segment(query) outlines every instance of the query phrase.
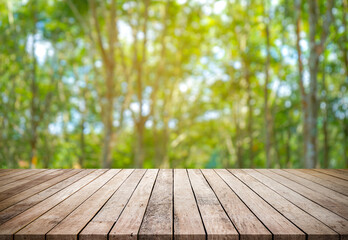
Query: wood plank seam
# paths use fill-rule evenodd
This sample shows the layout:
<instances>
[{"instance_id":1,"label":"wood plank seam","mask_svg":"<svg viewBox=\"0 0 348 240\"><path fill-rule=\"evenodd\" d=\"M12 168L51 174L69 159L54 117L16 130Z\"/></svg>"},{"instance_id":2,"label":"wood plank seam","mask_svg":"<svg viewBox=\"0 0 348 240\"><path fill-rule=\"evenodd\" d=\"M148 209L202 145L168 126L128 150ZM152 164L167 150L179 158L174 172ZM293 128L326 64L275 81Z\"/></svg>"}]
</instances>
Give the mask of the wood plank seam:
<instances>
[{"instance_id":1,"label":"wood plank seam","mask_svg":"<svg viewBox=\"0 0 348 240\"><path fill-rule=\"evenodd\" d=\"M80 194L80 199L82 196L82 201L80 202L71 209L67 213L63 213L64 216L58 220L57 218L56 220L57 222L45 230L45 238L48 239L50 238L49 233L61 223L66 219L77 209L82 205L97 192L102 188L112 179L120 173L121 171L117 169L112 169L106 171L100 175L92 181L83 187L78 191L72 194L66 199L62 202L58 204L54 208L49 211L48 211L37 219L36 218L35 222L38 222L43 216L51 214L50 212L55 210L57 206L66 204L70 201L71 203L71 199L78 197ZM96 185L94 189L92 186L100 180L101 184ZM16 235L20 233L21 232L17 232ZM104 181L103 178L107 178ZM34 223L32 221L31 225ZM30 227L28 225L26 228ZM23 231L24 229L20 230ZM86 194L86 196L83 195ZM116 171L111 171L114 170Z\"/></svg>"},{"instance_id":2,"label":"wood plank seam","mask_svg":"<svg viewBox=\"0 0 348 240\"><path fill-rule=\"evenodd\" d=\"M256 194L270 205L277 211L303 232L305 233L307 238L311 238L318 233L318 229L314 228L319 224L320 234L326 234L325 239L335 239L340 236L338 233L327 226L323 223L304 211L272 189L257 179L241 170L234 169L232 173L231 169L230 172L247 185ZM280 211L276 206L267 199L259 194L251 185L246 183L246 180L244 180L239 176L239 172L242 172L246 176L252 178L254 182L256 182L264 187L256 189L265 189L275 194L274 197L278 196L278 200L283 202L288 203L288 207L296 207L291 210L298 212L297 213L302 215L308 222L312 219L317 222L313 225L306 225L307 222L303 223L302 228L300 223L296 223L294 220L298 220L296 218L293 220L291 219L292 215L287 216L285 212ZM308 231L303 228L307 227ZM333 234L336 233L336 235Z\"/></svg>"},{"instance_id":3,"label":"wood plank seam","mask_svg":"<svg viewBox=\"0 0 348 240\"><path fill-rule=\"evenodd\" d=\"M304 211L320 221L327 226L336 232L340 234L340 236L344 236L348 235L348 222L340 216L334 213L312 201L304 197L298 193L291 189L285 186L264 174L262 172L250 169L246 169L247 173L262 182L267 186L272 189ZM268 184L264 183L265 179Z\"/></svg>"},{"instance_id":4,"label":"wood plank seam","mask_svg":"<svg viewBox=\"0 0 348 240\"><path fill-rule=\"evenodd\" d=\"M202 174L205 180L213 192L218 201L225 213L228 218L236 230L239 236L241 235L238 229L235 224L230 217L225 208L221 202L215 191L212 187L209 182L206 178L206 177L203 173L201 169L200 170L200 171Z\"/></svg>"},{"instance_id":5,"label":"wood plank seam","mask_svg":"<svg viewBox=\"0 0 348 240\"><path fill-rule=\"evenodd\" d=\"M155 180L152 186L150 193L150 195L147 202L144 213L143 217L140 224L140 227L139 227L137 235L139 236L139 234L142 224L143 226L144 217L148 208L149 203L153 192L153 190L156 184L159 173L162 170L158 170L157 174L156 175Z\"/></svg>"},{"instance_id":6,"label":"wood plank seam","mask_svg":"<svg viewBox=\"0 0 348 240\"><path fill-rule=\"evenodd\" d=\"M109 235L112 230L116 224L118 220L122 214L129 201L132 197L135 191L145 175L148 170L147 169L140 179L136 185L136 186L132 192L132 193L128 199L125 205L124 206L124 207L115 221L112 226L109 230L107 234L107 239L109 240Z\"/></svg>"},{"instance_id":7,"label":"wood plank seam","mask_svg":"<svg viewBox=\"0 0 348 240\"><path fill-rule=\"evenodd\" d=\"M309 189L306 191L310 191L317 195L318 194L320 194L320 198L319 196L317 197L328 202L328 205L331 205L336 206L341 205L343 208L340 207L337 211L340 209L340 215L346 219L348 220L348 197L342 194L337 193L325 187L321 187L321 186L317 184L323 190L327 189L327 192L317 191L317 190L307 186L303 183L294 180L289 178L291 175L284 171L277 171L273 169L272 168L271 172L275 173L280 176L285 178L289 181L299 185L306 189Z\"/></svg>"},{"instance_id":8,"label":"wood plank seam","mask_svg":"<svg viewBox=\"0 0 348 240\"><path fill-rule=\"evenodd\" d=\"M340 174L345 177L347 171L312 170L226 169L190 169L108 170L104 169L76 171L72 170L45 170L38 171L29 170L21 172L27 177L21 178L21 174L14 177L20 180L21 184L14 183L2 188L4 190L11 189L11 197L0 202L0 239L46 239L93 240L93 230L98 232L98 227L103 225L102 235L94 235L100 239L144 240L173 239L230 239L230 237L244 240L265 239L308 239L348 239L348 203L345 193L346 180L335 176ZM56 176L36 185L32 182L40 176L53 175L56 171ZM27 190L16 193L15 187L29 186ZM8 171L15 175L18 171ZM109 217L109 211L114 212ZM162 227L166 230L157 230ZM84 232L87 227L89 231Z\"/></svg>"},{"instance_id":9,"label":"wood plank seam","mask_svg":"<svg viewBox=\"0 0 348 240\"><path fill-rule=\"evenodd\" d=\"M85 225L79 232L78 235L79 237L80 234L84 229L93 219L103 208L107 203L114 195L117 191L126 181L133 173L134 172L134 168L131 174L129 174L129 175L122 183L109 198L104 203L95 214ZM111 229L110 230L111 232Z\"/></svg>"},{"instance_id":10,"label":"wood plank seam","mask_svg":"<svg viewBox=\"0 0 348 240\"><path fill-rule=\"evenodd\" d=\"M321 186L329 189L343 195L348 196L348 185L340 187L339 185L332 182L313 175L307 172L300 171L296 170L297 171L293 171L290 169L286 169L284 170L292 174L305 179L314 183L317 184L321 185Z\"/></svg>"},{"instance_id":11,"label":"wood plank seam","mask_svg":"<svg viewBox=\"0 0 348 240\"><path fill-rule=\"evenodd\" d=\"M221 169L217 170L220 176L229 181L228 185L232 188L233 187L237 190L236 194L240 195L242 199L245 199L244 203L249 206L255 215L259 215L259 219L264 223L273 234L274 239L282 238L297 239L305 239L306 236L305 233L296 226L281 214L275 209L266 201L261 198L244 183L233 175L230 171ZM268 211L266 216L266 211Z\"/></svg>"},{"instance_id":12,"label":"wood plank seam","mask_svg":"<svg viewBox=\"0 0 348 240\"><path fill-rule=\"evenodd\" d=\"M346 220L348 220L348 218L343 215L338 213L339 212L334 211L329 207L321 202L318 202L318 200L313 200L313 199L297 189L295 189L288 187L285 183L281 182L280 182L276 180L277 182L285 187L289 188L299 194L303 197L314 203L315 203L328 210L335 213L336 214L340 216ZM288 182L297 184L299 184L288 179L287 180ZM274 174L269 178L275 179L276 176ZM282 178L286 179L286 178L280 175L276 174L277 175ZM308 188L307 188L308 190L312 191L314 191ZM304 187L300 183L301 187ZM272 171L271 173L273 173ZM267 174L266 176L268 176ZM265 172L264 173L265 175Z\"/></svg>"},{"instance_id":13,"label":"wood plank seam","mask_svg":"<svg viewBox=\"0 0 348 240\"><path fill-rule=\"evenodd\" d=\"M144 176L144 177L136 189L133 195L130 199L123 212L112 229L109 235L109 239L137 239L141 225L152 191L154 185L158 175L159 171L158 169L149 169Z\"/></svg>"},{"instance_id":14,"label":"wood plank seam","mask_svg":"<svg viewBox=\"0 0 348 240\"><path fill-rule=\"evenodd\" d=\"M47 209L43 210L46 212L39 213L39 215L30 216L29 211L29 210L26 211L15 217L16 218L20 218L18 217L25 215L25 213L28 213L29 217L28 216L24 216L24 219L20 226L15 226L15 231L13 227L13 229L8 229L8 226L5 225L14 219L12 219L1 225L0 226L0 230L3 231L6 240L6 237L11 235L11 239L13 237L14 233L20 230L45 213L55 207L58 203L50 207L50 204ZM73 185L82 185L76 190L77 189L72 189L73 192L75 192L82 187L93 181L95 178L102 174L105 170L92 170L89 174L84 177L80 179L76 182L68 187L63 189L59 191L60 195L63 191L64 194L70 186L71 189ZM55 194L45 200L45 201L50 198L56 197L57 194ZM40 204L36 204L33 208L38 206ZM64 200L59 200L60 203ZM26 219L26 217L28 218L30 219ZM88 181L86 182L83 181Z\"/></svg>"},{"instance_id":15,"label":"wood plank seam","mask_svg":"<svg viewBox=\"0 0 348 240\"><path fill-rule=\"evenodd\" d=\"M197 206L201 221L202 222L205 233L205 238L207 239L208 234L207 233L206 227L203 220L200 208L197 202L197 199L194 189L193 189L190 177L188 173L188 171L186 168L186 172L190 185L191 189L193 193L194 198Z\"/></svg>"},{"instance_id":16,"label":"wood plank seam","mask_svg":"<svg viewBox=\"0 0 348 240\"><path fill-rule=\"evenodd\" d=\"M229 185L215 170L214 168L214 170L217 175L218 176L223 180L230 189L240 200L249 210L262 224L272 235L272 239L274 239L274 235L273 233L265 224L252 210L245 202Z\"/></svg>"},{"instance_id":17,"label":"wood plank seam","mask_svg":"<svg viewBox=\"0 0 348 240\"><path fill-rule=\"evenodd\" d=\"M346 175L347 175L346 179L344 176L343 176L341 176L341 174L335 174L334 172L324 171L322 170L324 169L312 169L321 173L323 173L327 175L332 176L337 178L342 179L348 182L348 176L347 173L344 174L342 171L342 174L343 175L343 174Z\"/></svg>"},{"instance_id":18,"label":"wood plank seam","mask_svg":"<svg viewBox=\"0 0 348 240\"><path fill-rule=\"evenodd\" d=\"M344 195L325 186L323 186L310 180L300 177L296 174L292 174L287 171L279 169L273 169L270 171L277 173L277 174L282 176L307 188L317 192L333 200L334 201L340 202L348 207L348 197Z\"/></svg>"}]
</instances>

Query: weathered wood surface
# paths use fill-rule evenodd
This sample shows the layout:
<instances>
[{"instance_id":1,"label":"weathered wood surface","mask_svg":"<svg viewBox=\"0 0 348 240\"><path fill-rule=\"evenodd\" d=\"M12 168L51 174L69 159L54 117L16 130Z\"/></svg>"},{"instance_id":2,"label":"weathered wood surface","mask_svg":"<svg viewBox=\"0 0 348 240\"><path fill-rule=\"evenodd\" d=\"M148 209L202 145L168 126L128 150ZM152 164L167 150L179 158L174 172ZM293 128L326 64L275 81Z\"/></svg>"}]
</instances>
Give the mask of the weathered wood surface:
<instances>
[{"instance_id":1,"label":"weathered wood surface","mask_svg":"<svg viewBox=\"0 0 348 240\"><path fill-rule=\"evenodd\" d=\"M229 169L205 170L191 169L150 169L50 170L0 170L0 239L80 239L84 240L101 239L238 239L246 240L263 239L348 239L348 170L305 170Z\"/></svg>"}]
</instances>

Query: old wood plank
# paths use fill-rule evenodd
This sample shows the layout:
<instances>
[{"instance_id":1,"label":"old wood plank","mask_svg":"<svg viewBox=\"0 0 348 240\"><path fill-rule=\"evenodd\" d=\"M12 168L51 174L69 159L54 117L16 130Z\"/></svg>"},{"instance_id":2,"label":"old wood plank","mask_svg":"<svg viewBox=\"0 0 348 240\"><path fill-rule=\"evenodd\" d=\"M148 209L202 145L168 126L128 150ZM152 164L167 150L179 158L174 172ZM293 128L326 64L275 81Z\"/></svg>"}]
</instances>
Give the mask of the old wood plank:
<instances>
[{"instance_id":1,"label":"old wood plank","mask_svg":"<svg viewBox=\"0 0 348 240\"><path fill-rule=\"evenodd\" d=\"M23 169L0 169L0 178L2 178L4 176L8 176L12 173L17 172L15 171L20 171Z\"/></svg>"},{"instance_id":2,"label":"old wood plank","mask_svg":"<svg viewBox=\"0 0 348 240\"><path fill-rule=\"evenodd\" d=\"M325 174L333 176L337 178L343 179L347 181L348 181L348 171L346 172L341 171L333 169L313 169L316 171L321 172Z\"/></svg>"},{"instance_id":3,"label":"old wood plank","mask_svg":"<svg viewBox=\"0 0 348 240\"><path fill-rule=\"evenodd\" d=\"M14 198L9 198L0 203L1 208L5 208L7 209L0 211L0 225L7 221L19 214L32 207L43 200L73 183L74 182L87 175L91 171L83 171L82 173L80 170L78 174L74 175L74 171L76 173L78 172L73 170L72 171L68 171L64 174L58 177L59 183L55 185L50 187L43 191L33 195L27 198L25 195L20 194L13 197ZM6 208L8 206L11 207ZM72 177L70 176L75 175Z\"/></svg>"},{"instance_id":4,"label":"old wood plank","mask_svg":"<svg viewBox=\"0 0 348 240\"><path fill-rule=\"evenodd\" d=\"M310 174L317 177L327 181L330 182L343 186L348 187L348 181L338 178L316 171L312 169L299 169L299 171L306 172L304 173Z\"/></svg>"},{"instance_id":5,"label":"old wood plank","mask_svg":"<svg viewBox=\"0 0 348 240\"><path fill-rule=\"evenodd\" d=\"M137 239L137 237L142 221L152 190L153 186L155 182L158 171L158 169L148 169L144 176L135 190L133 194L116 223L109 233L109 239L112 240L116 239L120 240L131 239Z\"/></svg>"},{"instance_id":6,"label":"old wood plank","mask_svg":"<svg viewBox=\"0 0 348 240\"><path fill-rule=\"evenodd\" d=\"M4 200L0 202L0 211L1 211L7 208L20 202L21 201L23 201L21 204L27 206L29 202L28 199L32 199L31 197L36 195L37 196L44 197L46 190L47 189L60 182L70 177L75 174L76 174L81 171L76 169L76 170L67 171L63 174L57 177L45 182L38 185L34 187L20 193ZM23 200L27 201L26 204ZM87 171L83 173L87 174ZM64 185L65 187L69 185Z\"/></svg>"},{"instance_id":7,"label":"old wood plank","mask_svg":"<svg viewBox=\"0 0 348 240\"><path fill-rule=\"evenodd\" d=\"M7 172L0 176L0 183L1 183L6 179L10 179L12 177L17 176L24 173L25 172L31 171L34 172L36 171L36 169L32 170L26 169L9 169L11 170Z\"/></svg>"},{"instance_id":8,"label":"old wood plank","mask_svg":"<svg viewBox=\"0 0 348 240\"><path fill-rule=\"evenodd\" d=\"M305 239L305 234L294 225L254 192L247 186L229 172L227 170L219 169L215 171L220 175L220 176L230 187L241 199L249 208L263 223L268 229L272 232L274 239Z\"/></svg>"},{"instance_id":9,"label":"old wood plank","mask_svg":"<svg viewBox=\"0 0 348 240\"><path fill-rule=\"evenodd\" d=\"M115 169L111 169L102 174L82 188L54 207L45 213L15 234L15 239L21 240L30 238L32 236L36 239L45 239L45 235L71 213L71 212L105 184L121 170Z\"/></svg>"},{"instance_id":10,"label":"old wood plank","mask_svg":"<svg viewBox=\"0 0 348 240\"><path fill-rule=\"evenodd\" d=\"M293 181L306 187L307 188L311 189L316 192L321 194L323 197L325 196L333 201L338 203L336 205L346 206L347 211L348 209L348 196L346 196L342 194L332 190L328 188L303 178L280 169L272 169L271 171L276 173Z\"/></svg>"},{"instance_id":11,"label":"old wood plank","mask_svg":"<svg viewBox=\"0 0 348 240\"><path fill-rule=\"evenodd\" d=\"M25 178L30 176L33 175L39 174L41 172L46 171L46 169L30 169L32 170L22 171L18 173L18 171L15 176L11 176L7 177L6 176L2 177L5 179L0 179L0 183L2 187L3 186L10 183L17 181L21 179L25 179Z\"/></svg>"},{"instance_id":12,"label":"old wood plank","mask_svg":"<svg viewBox=\"0 0 348 240\"><path fill-rule=\"evenodd\" d=\"M50 231L46 235L46 239L51 240L62 240L77 239L79 233L84 227L107 201L122 184L125 180L133 171L132 169L124 169L110 180L96 192L77 208L68 216L61 222Z\"/></svg>"},{"instance_id":13,"label":"old wood plank","mask_svg":"<svg viewBox=\"0 0 348 240\"><path fill-rule=\"evenodd\" d=\"M311 181L330 189L337 192L342 194L348 196L348 181L346 186L341 185L331 181L315 176L310 174L310 172L306 171L306 169L301 170L289 169L284 170L287 171L300 177ZM330 175L325 175L328 176Z\"/></svg>"},{"instance_id":14,"label":"old wood plank","mask_svg":"<svg viewBox=\"0 0 348 240\"><path fill-rule=\"evenodd\" d=\"M332 229L339 233L341 237L348 238L348 221L327 209L301 195L269 177L272 173L262 169L257 171L250 169L244 169L245 172L257 179L268 187L272 189L302 209L328 226Z\"/></svg>"},{"instance_id":15,"label":"old wood plank","mask_svg":"<svg viewBox=\"0 0 348 240\"><path fill-rule=\"evenodd\" d=\"M309 240L313 239L320 240L339 239L339 235L331 229L318 220L301 209L286 199L276 192L266 186L262 183L246 173L242 170L237 169L233 169L229 171L232 173L262 198L293 223L299 228L307 234Z\"/></svg>"},{"instance_id":16,"label":"old wood plank","mask_svg":"<svg viewBox=\"0 0 348 240\"><path fill-rule=\"evenodd\" d=\"M188 178L187 171L184 169L175 169L174 172L174 238L181 240L195 239L200 240L205 240L206 235L205 230L203 224L193 192Z\"/></svg>"},{"instance_id":17,"label":"old wood plank","mask_svg":"<svg viewBox=\"0 0 348 240\"><path fill-rule=\"evenodd\" d=\"M145 169L136 169L125 181L109 200L107 202L81 232L79 235L79 240L107 240L109 232L121 214L123 210L146 171Z\"/></svg>"},{"instance_id":18,"label":"old wood plank","mask_svg":"<svg viewBox=\"0 0 348 240\"><path fill-rule=\"evenodd\" d=\"M54 172L63 171L63 170L54 169L50 169L45 171L39 173L39 174L32 175L26 178L15 181L5 185L0 186L0 194L5 191L14 187L19 187L22 185L34 180L39 179L43 176L54 173Z\"/></svg>"},{"instance_id":19,"label":"old wood plank","mask_svg":"<svg viewBox=\"0 0 348 240\"><path fill-rule=\"evenodd\" d=\"M12 239L13 235L18 231L55 206L66 199L72 194L92 181L107 170L103 169L99 169L91 172L91 173L74 183L55 194L36 205L1 225L0 226L0 239ZM88 169L84 171L89 171Z\"/></svg>"},{"instance_id":20,"label":"old wood plank","mask_svg":"<svg viewBox=\"0 0 348 240\"><path fill-rule=\"evenodd\" d=\"M187 170L200 213L206 230L207 236L210 239L214 239L218 240L223 239L238 239L239 237L238 233L227 215L220 204L214 193L206 181L199 169L191 169Z\"/></svg>"},{"instance_id":21,"label":"old wood plank","mask_svg":"<svg viewBox=\"0 0 348 240\"><path fill-rule=\"evenodd\" d=\"M161 240L172 239L173 229L173 170L169 169L161 169L158 174L150 200L146 211L144 217L139 233L139 239L146 240L156 239Z\"/></svg>"},{"instance_id":22,"label":"old wood plank","mask_svg":"<svg viewBox=\"0 0 348 240\"><path fill-rule=\"evenodd\" d=\"M217 196L223 207L237 229L240 235L241 239L246 240L268 240L272 239L272 235L262 223L239 198L230 188L216 173L216 172L210 169L201 169L204 175L211 187Z\"/></svg>"},{"instance_id":23,"label":"old wood plank","mask_svg":"<svg viewBox=\"0 0 348 240\"><path fill-rule=\"evenodd\" d=\"M302 185L289 179L277 174L274 174L274 172L265 169L262 173L296 192L311 200L328 209L344 218L348 220L348 209L346 208L341 207L337 202L332 199Z\"/></svg>"},{"instance_id":24,"label":"old wood plank","mask_svg":"<svg viewBox=\"0 0 348 240\"><path fill-rule=\"evenodd\" d=\"M49 180L57 176L61 175L63 171L61 170L54 170L56 171L42 172L39 174L33 175L36 177L31 176L29 177L33 177L32 179L28 179L29 181L23 183L23 182L19 185L18 186L14 186L0 193L0 201L2 201L15 195L16 195L41 183Z\"/></svg>"},{"instance_id":25,"label":"old wood plank","mask_svg":"<svg viewBox=\"0 0 348 240\"><path fill-rule=\"evenodd\" d=\"M40 177L59 171L55 169L48 169L50 170L46 170L34 175L32 175L24 179L21 179L5 185L0 186L0 194L5 191L12 188L19 187L24 184L26 184L31 181L38 179L42 178Z\"/></svg>"}]
</instances>

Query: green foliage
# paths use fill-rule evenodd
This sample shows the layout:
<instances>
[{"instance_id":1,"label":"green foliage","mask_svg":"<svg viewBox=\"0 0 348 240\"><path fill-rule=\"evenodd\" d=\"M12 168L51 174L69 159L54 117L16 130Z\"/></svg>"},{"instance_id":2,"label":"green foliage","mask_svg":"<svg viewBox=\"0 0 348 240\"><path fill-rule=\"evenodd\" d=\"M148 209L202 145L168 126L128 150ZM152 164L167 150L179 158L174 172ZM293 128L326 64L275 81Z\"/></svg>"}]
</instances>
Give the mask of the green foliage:
<instances>
[{"instance_id":1,"label":"green foliage","mask_svg":"<svg viewBox=\"0 0 348 240\"><path fill-rule=\"evenodd\" d=\"M112 121L112 130L114 135L111 144L112 168L134 168L140 143L144 149L144 158L141 166L146 168L161 167L192 168L266 167L265 141L264 94L266 51L266 23L270 26L269 105L271 120L271 167L303 167L303 142L301 98L299 83L296 43L296 11L291 1L232 1L228 0L182 1L149 1L148 15L146 19L146 1L116 1L116 17L112 23L112 0L77 0L55 1L33 0L0 0L0 168L16 167L75 168L100 168L102 164L108 96L107 74L110 67L115 69ZM325 166L324 154L328 153L330 168L347 168L348 142L348 72L346 62L348 44L347 40L346 5L337 2L333 12L335 18L323 56L320 60L318 76L318 139L319 153L318 166ZM308 3L302 0L301 31L301 45L303 57L305 85L307 89L309 45ZM98 35L109 60L109 66L102 54ZM112 42L110 30L117 27L116 40ZM325 1L319 1L321 16L325 11ZM145 131L141 134L137 124L143 124ZM98 15L93 18L92 2ZM115 49L114 56L109 52L112 45ZM323 131L325 123L328 129L327 133ZM323 145L327 137L329 146ZM146 37L143 31L146 23ZM139 111L140 104L145 111Z\"/></svg>"}]
</instances>

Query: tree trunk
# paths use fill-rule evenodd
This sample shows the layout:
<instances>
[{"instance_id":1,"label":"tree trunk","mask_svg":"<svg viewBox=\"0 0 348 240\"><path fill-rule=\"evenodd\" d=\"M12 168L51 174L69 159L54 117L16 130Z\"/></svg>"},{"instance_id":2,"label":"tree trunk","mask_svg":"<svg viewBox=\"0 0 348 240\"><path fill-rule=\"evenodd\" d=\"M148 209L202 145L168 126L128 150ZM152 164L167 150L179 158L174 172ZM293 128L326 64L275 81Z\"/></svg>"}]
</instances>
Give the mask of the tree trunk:
<instances>
[{"instance_id":1,"label":"tree trunk","mask_svg":"<svg viewBox=\"0 0 348 240\"><path fill-rule=\"evenodd\" d=\"M31 100L31 137L30 141L31 149L29 167L31 168L35 168L37 163L37 136L38 116L37 109L38 107L37 90L36 73L37 63L35 55L35 47L36 43L35 39L36 31L36 23L37 21L35 8L35 4L33 1L32 5L33 23L34 28L33 33L33 37L31 53L32 55L32 64L31 95L32 93Z\"/></svg>"},{"instance_id":2,"label":"tree trunk","mask_svg":"<svg viewBox=\"0 0 348 240\"><path fill-rule=\"evenodd\" d=\"M141 123L138 123L136 127L137 131L136 134L136 139L135 158L135 167L138 168L142 168L145 156L144 149L144 135L145 125ZM139 121L143 122L142 119Z\"/></svg>"},{"instance_id":3,"label":"tree trunk","mask_svg":"<svg viewBox=\"0 0 348 240\"><path fill-rule=\"evenodd\" d=\"M348 52L347 45L348 39L347 34L348 36L347 27L347 11L348 7L347 0L343 0L342 2L343 8L343 13L342 20L344 27L345 33L343 36L343 42L342 46L345 69L345 79L348 79ZM344 155L345 168L348 168L348 120L346 117L343 121L344 142Z\"/></svg>"},{"instance_id":4,"label":"tree trunk","mask_svg":"<svg viewBox=\"0 0 348 240\"><path fill-rule=\"evenodd\" d=\"M308 105L307 110L308 114L307 125L309 129L309 134L308 138L306 142L306 149L305 164L306 168L314 168L317 163L317 119L318 111L317 88L317 77L319 62L319 58L324 49L326 40L329 33L329 28L332 21L333 21L332 10L334 4L334 0L329 0L327 3L325 18L323 22L321 36L319 44L316 40L316 38L318 19L318 2L314 0L310 0L309 3L309 46L310 48L309 63L310 83L308 95Z\"/></svg>"},{"instance_id":5,"label":"tree trunk","mask_svg":"<svg viewBox=\"0 0 348 240\"><path fill-rule=\"evenodd\" d=\"M305 158L306 154L306 148L307 150L306 144L309 138L308 127L307 123L308 115L307 106L308 108L308 101L306 92L304 87L303 80L303 71L302 54L300 45L301 19L301 4L302 4L301 0L297 0L296 3L296 44L297 52L298 66L299 84L301 96L302 121L302 126L303 150L303 155Z\"/></svg>"},{"instance_id":6,"label":"tree trunk","mask_svg":"<svg viewBox=\"0 0 348 240\"><path fill-rule=\"evenodd\" d=\"M245 64L245 77L247 85L247 91L248 97L247 101L248 109L248 123L247 130L248 128L249 147L249 153L250 167L253 168L254 168L254 164L253 141L253 115L252 96L251 84L250 79L249 68L247 64Z\"/></svg>"},{"instance_id":7,"label":"tree trunk","mask_svg":"<svg viewBox=\"0 0 348 240\"><path fill-rule=\"evenodd\" d=\"M237 149L236 147L237 155L238 168L242 168L244 167L243 160L243 149L242 142L240 137L241 133L240 125L238 120L236 120L236 141Z\"/></svg>"},{"instance_id":8,"label":"tree trunk","mask_svg":"<svg viewBox=\"0 0 348 240\"><path fill-rule=\"evenodd\" d=\"M322 102L325 104L325 108L323 110L323 129L324 141L323 152L324 150L323 159L323 166L324 168L328 168L329 166L329 150L330 152L329 145L328 125L328 109L327 94L328 94L326 86L326 82L325 63L325 58L323 63L322 87L322 91L326 93L325 94L322 98Z\"/></svg>"},{"instance_id":9,"label":"tree trunk","mask_svg":"<svg viewBox=\"0 0 348 240\"><path fill-rule=\"evenodd\" d=\"M343 60L345 67L345 75L347 80L348 78L348 52L347 45L348 39L347 34L348 36L347 21L347 15L348 5L347 0L342 0L343 13L342 16L342 21L344 29L343 39L342 43L344 44L339 44L342 46L343 56Z\"/></svg>"},{"instance_id":10,"label":"tree trunk","mask_svg":"<svg viewBox=\"0 0 348 240\"><path fill-rule=\"evenodd\" d=\"M269 94L268 93L269 75L270 55L270 42L269 23L269 19L268 17L265 23L266 43L267 54L265 68L265 75L264 96L264 110L265 138L265 142L266 162L266 167L269 168L271 167L271 158L270 154L271 150L271 143L270 139L271 135L270 132L270 128L271 118L269 110L268 101ZM266 12L264 8L264 16L266 19Z\"/></svg>"},{"instance_id":11,"label":"tree trunk","mask_svg":"<svg viewBox=\"0 0 348 240\"><path fill-rule=\"evenodd\" d=\"M113 116L114 94L114 65L109 65L111 66L107 66L106 87L106 100L107 100L104 113L105 114L104 125L104 137L103 158L102 162L103 164L103 168L111 168L112 166L112 148L114 137L113 120Z\"/></svg>"},{"instance_id":12,"label":"tree trunk","mask_svg":"<svg viewBox=\"0 0 348 240\"><path fill-rule=\"evenodd\" d=\"M309 44L310 48L309 63L309 67L310 79L308 96L307 117L306 121L309 129L309 134L306 140L305 144L306 148L305 163L305 168L314 168L316 164L317 158L317 77L319 60L319 56L316 50L316 43L315 36L316 38L317 14L317 7L315 1L311 0L309 8Z\"/></svg>"},{"instance_id":13,"label":"tree trunk","mask_svg":"<svg viewBox=\"0 0 348 240\"><path fill-rule=\"evenodd\" d=\"M291 139L291 126L290 123L288 127L287 126L287 131L286 135L287 133L286 148L286 162L285 167L287 168L291 168L291 147L290 143Z\"/></svg>"},{"instance_id":14,"label":"tree trunk","mask_svg":"<svg viewBox=\"0 0 348 240\"><path fill-rule=\"evenodd\" d=\"M84 167L85 155L85 136L84 132L85 128L85 122L84 115L81 120L81 126L80 124L81 129L80 138L80 150L81 152L79 158L79 165L82 169Z\"/></svg>"},{"instance_id":15,"label":"tree trunk","mask_svg":"<svg viewBox=\"0 0 348 240\"><path fill-rule=\"evenodd\" d=\"M345 168L348 168L348 120L346 119L344 119L343 122L344 140L343 138L344 145L343 148L344 146L343 152L344 150L343 156L344 158Z\"/></svg>"}]
</instances>

